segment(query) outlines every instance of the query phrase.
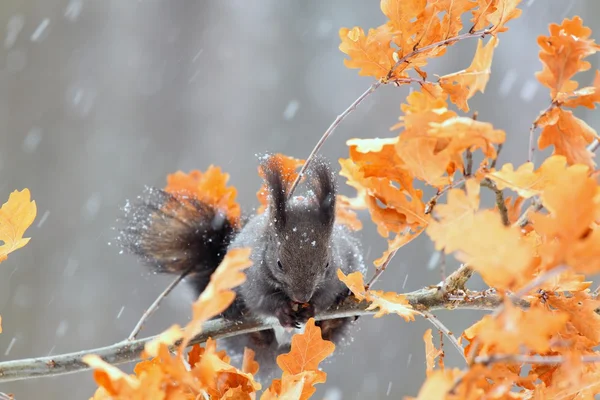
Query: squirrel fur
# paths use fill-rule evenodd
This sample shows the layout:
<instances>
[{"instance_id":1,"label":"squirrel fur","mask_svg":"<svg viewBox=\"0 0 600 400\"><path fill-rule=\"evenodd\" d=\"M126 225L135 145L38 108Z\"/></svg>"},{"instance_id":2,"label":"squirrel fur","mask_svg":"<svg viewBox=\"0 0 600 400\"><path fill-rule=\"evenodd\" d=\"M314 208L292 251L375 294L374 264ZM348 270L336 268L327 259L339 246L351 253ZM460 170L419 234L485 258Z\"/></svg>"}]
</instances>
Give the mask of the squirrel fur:
<instances>
[{"instance_id":1,"label":"squirrel fur","mask_svg":"<svg viewBox=\"0 0 600 400\"><path fill-rule=\"evenodd\" d=\"M306 171L308 187L306 196L288 198L289 191L280 165L275 157L265 157L261 164L269 194L269 203L265 212L252 217L238 230L219 210L193 199L181 200L160 189L148 188L136 203L125 206L124 226L119 237L119 244L129 252L135 254L155 272L178 274L189 272L189 280L197 296L203 291L228 249L250 247L253 265L246 271L247 280L236 289L236 300L221 316L235 320L247 316L278 320L282 327L224 339L219 342L232 352L233 359L241 357L244 347L252 348L260 365L258 380L271 379L277 368L275 357L289 351L291 333L299 330L308 319L343 301L349 294L348 288L337 278L336 272L338 268L347 274L356 271L365 272L360 241L344 226L335 222L336 188L335 179L325 158L317 157ZM339 343L346 337L348 328L355 317L318 321L324 339Z\"/></svg>"}]
</instances>

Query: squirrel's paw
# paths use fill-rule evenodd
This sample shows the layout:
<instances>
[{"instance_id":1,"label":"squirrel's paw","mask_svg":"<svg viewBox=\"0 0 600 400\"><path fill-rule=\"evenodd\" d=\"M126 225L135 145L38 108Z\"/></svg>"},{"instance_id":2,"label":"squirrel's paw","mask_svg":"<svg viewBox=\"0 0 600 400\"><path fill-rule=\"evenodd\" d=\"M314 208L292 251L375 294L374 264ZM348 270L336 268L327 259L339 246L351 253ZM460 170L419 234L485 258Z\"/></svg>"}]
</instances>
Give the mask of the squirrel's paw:
<instances>
[{"instance_id":1,"label":"squirrel's paw","mask_svg":"<svg viewBox=\"0 0 600 400\"><path fill-rule=\"evenodd\" d=\"M310 304L301 305L297 303L284 303L286 304L275 311L275 316L277 317L282 327L287 328L298 328L310 318L315 315L314 305Z\"/></svg>"}]
</instances>

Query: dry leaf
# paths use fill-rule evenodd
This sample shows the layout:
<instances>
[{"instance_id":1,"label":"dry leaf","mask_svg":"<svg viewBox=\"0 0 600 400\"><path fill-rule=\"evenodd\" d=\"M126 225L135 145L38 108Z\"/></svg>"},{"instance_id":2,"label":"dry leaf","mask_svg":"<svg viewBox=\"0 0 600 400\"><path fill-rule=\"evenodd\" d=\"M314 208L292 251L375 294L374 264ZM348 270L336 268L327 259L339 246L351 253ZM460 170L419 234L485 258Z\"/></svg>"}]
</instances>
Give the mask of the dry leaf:
<instances>
[{"instance_id":1,"label":"dry leaf","mask_svg":"<svg viewBox=\"0 0 600 400\"><path fill-rule=\"evenodd\" d=\"M210 205L223 212L228 218L231 223L236 226L238 225L241 213L240 205L236 201L237 190L233 187L227 187L226 185L229 179L229 174L221 172L220 168L212 165L204 172L194 170L187 174L181 171L168 175L167 180L167 184L164 190L182 200L189 198L196 199L202 202Z\"/></svg>"},{"instance_id":2,"label":"dry leaf","mask_svg":"<svg viewBox=\"0 0 600 400\"><path fill-rule=\"evenodd\" d=\"M469 109L467 100L473 97L477 91L484 92L486 86L490 76L492 60L495 47L498 45L498 39L494 36L484 47L482 40L479 38L477 49L473 60L470 66L465 70L445 75L439 78L439 82L442 87L450 96L450 100L462 110L468 113Z\"/></svg>"},{"instance_id":3,"label":"dry leaf","mask_svg":"<svg viewBox=\"0 0 600 400\"><path fill-rule=\"evenodd\" d=\"M15 191L11 193L7 202L3 204L0 210L0 241L4 242L0 247L0 262L6 260L8 254L24 246L29 242L30 238L23 238L26 229L31 225L35 218L37 210L35 201L30 201L30 193L28 188L21 191Z\"/></svg>"}]
</instances>

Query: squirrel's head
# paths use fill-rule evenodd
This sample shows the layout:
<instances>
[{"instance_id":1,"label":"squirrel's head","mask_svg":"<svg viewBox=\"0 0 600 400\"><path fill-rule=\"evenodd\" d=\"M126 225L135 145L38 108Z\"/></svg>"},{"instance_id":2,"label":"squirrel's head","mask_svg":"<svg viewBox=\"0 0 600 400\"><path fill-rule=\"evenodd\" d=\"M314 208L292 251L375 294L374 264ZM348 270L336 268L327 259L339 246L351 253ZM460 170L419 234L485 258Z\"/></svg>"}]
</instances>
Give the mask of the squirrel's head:
<instances>
[{"instance_id":1,"label":"squirrel's head","mask_svg":"<svg viewBox=\"0 0 600 400\"><path fill-rule=\"evenodd\" d=\"M332 249L331 237L335 221L336 188L334 178L325 159L318 157L312 162L306 174L309 189L306 196L288 199L288 185L277 160L273 157L263 162L262 167L270 195L268 211L269 224L266 233L273 236L269 242L273 244L274 252L270 248L265 257L265 263L271 274L291 300L301 303L308 303L321 282L325 281L325 275L329 272Z\"/></svg>"}]
</instances>

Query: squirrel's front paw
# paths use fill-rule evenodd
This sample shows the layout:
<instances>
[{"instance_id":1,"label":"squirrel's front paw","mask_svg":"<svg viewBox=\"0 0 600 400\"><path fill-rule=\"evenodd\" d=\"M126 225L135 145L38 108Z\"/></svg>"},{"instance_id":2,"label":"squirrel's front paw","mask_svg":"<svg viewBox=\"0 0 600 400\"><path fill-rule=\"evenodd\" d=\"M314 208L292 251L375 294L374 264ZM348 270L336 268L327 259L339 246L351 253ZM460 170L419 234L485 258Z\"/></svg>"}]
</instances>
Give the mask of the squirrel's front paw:
<instances>
[{"instance_id":1,"label":"squirrel's front paw","mask_svg":"<svg viewBox=\"0 0 600 400\"><path fill-rule=\"evenodd\" d=\"M278 319L282 327L287 328L300 328L301 324L306 322L309 318L313 317L315 313L314 306L310 304L286 303L275 312L275 315Z\"/></svg>"},{"instance_id":2,"label":"squirrel's front paw","mask_svg":"<svg viewBox=\"0 0 600 400\"><path fill-rule=\"evenodd\" d=\"M315 308L313 304L309 303L293 303L292 306L293 310L295 307L295 312L296 320L301 323L305 323L311 318L315 316Z\"/></svg>"}]
</instances>

